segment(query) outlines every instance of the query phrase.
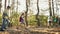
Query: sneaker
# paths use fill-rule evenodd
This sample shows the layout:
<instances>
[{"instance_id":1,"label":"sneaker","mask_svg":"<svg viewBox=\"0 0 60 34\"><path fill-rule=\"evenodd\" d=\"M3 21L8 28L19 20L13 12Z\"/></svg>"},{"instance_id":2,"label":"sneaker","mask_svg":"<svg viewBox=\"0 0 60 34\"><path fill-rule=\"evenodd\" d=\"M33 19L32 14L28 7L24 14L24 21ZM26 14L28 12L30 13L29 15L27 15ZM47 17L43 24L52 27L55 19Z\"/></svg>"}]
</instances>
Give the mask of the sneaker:
<instances>
[{"instance_id":1,"label":"sneaker","mask_svg":"<svg viewBox=\"0 0 60 34\"><path fill-rule=\"evenodd\" d=\"M4 31L6 30L1 28L0 31Z\"/></svg>"}]
</instances>

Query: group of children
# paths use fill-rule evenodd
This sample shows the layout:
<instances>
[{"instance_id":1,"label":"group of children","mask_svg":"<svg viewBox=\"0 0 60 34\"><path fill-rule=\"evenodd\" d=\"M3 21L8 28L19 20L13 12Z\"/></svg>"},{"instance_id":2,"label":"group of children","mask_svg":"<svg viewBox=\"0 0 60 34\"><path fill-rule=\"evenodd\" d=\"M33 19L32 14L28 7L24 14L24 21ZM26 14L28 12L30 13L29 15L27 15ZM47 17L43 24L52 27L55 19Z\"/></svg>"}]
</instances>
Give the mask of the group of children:
<instances>
[{"instance_id":1,"label":"group of children","mask_svg":"<svg viewBox=\"0 0 60 34\"><path fill-rule=\"evenodd\" d=\"M7 28L10 22L8 17L7 13L3 13L3 16L1 29L3 31ZM52 17L54 18L50 17L48 19L48 26L51 26L53 23L53 25L57 25L58 22L60 26L60 19L57 17ZM22 13L19 19L20 24L21 24L25 25L24 18L24 13Z\"/></svg>"},{"instance_id":2,"label":"group of children","mask_svg":"<svg viewBox=\"0 0 60 34\"><path fill-rule=\"evenodd\" d=\"M3 13L2 21L1 30L0 28L1 31L5 31L5 29L7 29L10 23L10 21L7 13ZM24 13L22 13L19 19L20 24L24 24L25 26L24 19Z\"/></svg>"},{"instance_id":3,"label":"group of children","mask_svg":"<svg viewBox=\"0 0 60 34\"><path fill-rule=\"evenodd\" d=\"M60 18L57 16L53 16L55 17L49 17L48 20L48 27L51 26L56 26L60 25Z\"/></svg>"}]
</instances>

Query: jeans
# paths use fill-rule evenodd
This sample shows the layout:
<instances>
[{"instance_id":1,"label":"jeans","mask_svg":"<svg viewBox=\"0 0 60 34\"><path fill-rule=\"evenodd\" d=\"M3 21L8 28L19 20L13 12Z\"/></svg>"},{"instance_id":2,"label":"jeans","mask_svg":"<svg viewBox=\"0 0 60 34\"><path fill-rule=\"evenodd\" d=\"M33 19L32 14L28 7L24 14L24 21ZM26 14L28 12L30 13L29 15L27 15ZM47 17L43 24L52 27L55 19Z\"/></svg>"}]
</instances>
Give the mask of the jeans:
<instances>
[{"instance_id":1,"label":"jeans","mask_svg":"<svg viewBox=\"0 0 60 34\"><path fill-rule=\"evenodd\" d=\"M7 27L9 23L8 19L4 18L3 20L2 27L1 25L2 29L6 29L6 27Z\"/></svg>"}]
</instances>

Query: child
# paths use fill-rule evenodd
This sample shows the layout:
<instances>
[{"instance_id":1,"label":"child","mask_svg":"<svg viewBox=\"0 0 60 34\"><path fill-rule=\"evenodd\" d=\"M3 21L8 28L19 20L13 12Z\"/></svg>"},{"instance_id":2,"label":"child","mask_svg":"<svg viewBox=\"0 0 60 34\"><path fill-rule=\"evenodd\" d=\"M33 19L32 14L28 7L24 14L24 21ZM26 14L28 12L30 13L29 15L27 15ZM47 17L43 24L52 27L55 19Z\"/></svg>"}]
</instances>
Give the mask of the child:
<instances>
[{"instance_id":1,"label":"child","mask_svg":"<svg viewBox=\"0 0 60 34\"><path fill-rule=\"evenodd\" d=\"M49 17L48 20L48 27L52 25L52 17Z\"/></svg>"},{"instance_id":2,"label":"child","mask_svg":"<svg viewBox=\"0 0 60 34\"><path fill-rule=\"evenodd\" d=\"M8 25L9 23L8 19L8 15L5 13L3 13L3 17L2 22L1 30L4 31Z\"/></svg>"},{"instance_id":3,"label":"child","mask_svg":"<svg viewBox=\"0 0 60 34\"><path fill-rule=\"evenodd\" d=\"M24 16L24 14L23 12L19 18L19 21L21 28L25 28ZM16 28L19 29L19 27Z\"/></svg>"},{"instance_id":4,"label":"child","mask_svg":"<svg viewBox=\"0 0 60 34\"><path fill-rule=\"evenodd\" d=\"M21 24L25 24L24 21L24 13L22 13L20 17L20 20L19 20Z\"/></svg>"}]
</instances>

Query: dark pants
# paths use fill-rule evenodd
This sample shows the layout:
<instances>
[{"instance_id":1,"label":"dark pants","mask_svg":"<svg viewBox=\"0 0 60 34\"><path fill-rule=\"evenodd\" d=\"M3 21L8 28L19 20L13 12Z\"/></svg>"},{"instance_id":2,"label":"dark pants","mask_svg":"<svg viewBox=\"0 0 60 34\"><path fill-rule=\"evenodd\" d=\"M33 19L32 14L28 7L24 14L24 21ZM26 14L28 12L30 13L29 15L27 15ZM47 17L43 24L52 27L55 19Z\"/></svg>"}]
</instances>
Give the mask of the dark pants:
<instances>
[{"instance_id":1,"label":"dark pants","mask_svg":"<svg viewBox=\"0 0 60 34\"><path fill-rule=\"evenodd\" d=\"M7 29L5 28L7 27L9 23L8 19L4 18L3 21L1 28L3 29Z\"/></svg>"},{"instance_id":2,"label":"dark pants","mask_svg":"<svg viewBox=\"0 0 60 34\"><path fill-rule=\"evenodd\" d=\"M59 24L60 26L60 22L59 20Z\"/></svg>"},{"instance_id":3,"label":"dark pants","mask_svg":"<svg viewBox=\"0 0 60 34\"><path fill-rule=\"evenodd\" d=\"M49 21L49 22L50 27L52 22L50 21Z\"/></svg>"},{"instance_id":4,"label":"dark pants","mask_svg":"<svg viewBox=\"0 0 60 34\"><path fill-rule=\"evenodd\" d=\"M58 23L60 26L60 17L59 19L59 23Z\"/></svg>"}]
</instances>

